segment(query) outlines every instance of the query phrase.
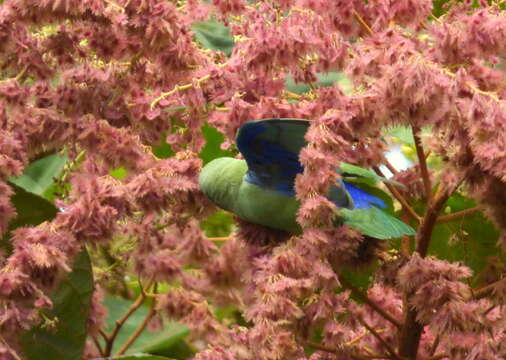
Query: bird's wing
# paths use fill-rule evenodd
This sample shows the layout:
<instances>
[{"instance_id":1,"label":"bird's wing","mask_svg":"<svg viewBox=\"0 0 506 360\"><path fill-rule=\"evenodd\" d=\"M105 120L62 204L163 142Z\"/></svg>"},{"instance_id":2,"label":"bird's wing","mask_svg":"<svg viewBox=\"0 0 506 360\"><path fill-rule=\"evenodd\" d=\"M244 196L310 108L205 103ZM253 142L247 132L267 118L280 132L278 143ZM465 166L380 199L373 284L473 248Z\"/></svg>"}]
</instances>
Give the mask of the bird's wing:
<instances>
[{"instance_id":1,"label":"bird's wing","mask_svg":"<svg viewBox=\"0 0 506 360\"><path fill-rule=\"evenodd\" d=\"M294 185L296 175L303 172L303 167L299 160L299 154L301 149L308 144L304 137L310 124L310 120L296 119L266 119L247 122L239 128L236 138L237 147L244 157L248 166L248 171L244 181L276 192L285 196L291 197L295 196ZM382 200L347 182L345 186L333 185L329 192L329 199L339 207L354 207L349 199L349 195L353 200L354 206L360 208L369 208L373 206L386 207ZM359 168L350 165L346 170L355 178L361 178L363 174L369 175L370 171L363 169L362 175ZM337 167L335 171L342 171Z\"/></svg>"},{"instance_id":2,"label":"bird's wing","mask_svg":"<svg viewBox=\"0 0 506 360\"><path fill-rule=\"evenodd\" d=\"M383 208L387 207L386 206L385 202L381 199L371 194L357 186L356 186L351 183L347 181L343 181L346 190L350 195L353 200L354 204L354 209L367 209L376 206Z\"/></svg>"},{"instance_id":3,"label":"bird's wing","mask_svg":"<svg viewBox=\"0 0 506 360\"><path fill-rule=\"evenodd\" d=\"M245 180L250 183L275 191L286 196L294 196L294 183L296 175L303 172L303 167L299 160L299 152L307 143L304 137L311 121L300 119L266 119L248 122L239 128L236 138L237 147L244 157L248 166L248 170Z\"/></svg>"},{"instance_id":4,"label":"bird's wing","mask_svg":"<svg viewBox=\"0 0 506 360\"><path fill-rule=\"evenodd\" d=\"M413 235L416 233L413 228L394 217L374 206L366 209L355 209L351 210L347 209L341 209L340 213L343 223L360 231L364 234L379 239L383 239L398 238L404 235Z\"/></svg>"},{"instance_id":5,"label":"bird's wing","mask_svg":"<svg viewBox=\"0 0 506 360\"><path fill-rule=\"evenodd\" d=\"M274 191L278 194L289 197L294 197L294 184L296 175L303 172L303 167L299 160L300 150L308 144L304 137L311 121L300 119L266 119L248 122L239 128L236 138L237 147L244 157L248 167L245 178L246 182ZM414 233L413 229L399 220L378 208L386 206L384 201L366 190L368 184L384 180L370 171L352 166L342 166L336 170L344 175L344 186L334 186L330 189L329 197L341 210L343 222L361 231L366 235L382 239L399 237L406 234L410 235ZM345 199L349 196L353 197L354 209L345 209L349 205Z\"/></svg>"}]
</instances>

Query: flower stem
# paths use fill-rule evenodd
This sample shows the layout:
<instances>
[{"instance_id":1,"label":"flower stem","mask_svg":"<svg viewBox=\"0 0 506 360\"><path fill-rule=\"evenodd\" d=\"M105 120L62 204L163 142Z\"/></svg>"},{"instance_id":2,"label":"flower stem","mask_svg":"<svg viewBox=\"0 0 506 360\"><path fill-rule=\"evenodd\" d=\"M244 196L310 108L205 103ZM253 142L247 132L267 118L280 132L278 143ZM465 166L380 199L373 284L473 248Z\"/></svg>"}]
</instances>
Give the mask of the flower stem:
<instances>
[{"instance_id":1,"label":"flower stem","mask_svg":"<svg viewBox=\"0 0 506 360\"><path fill-rule=\"evenodd\" d=\"M120 348L116 353L115 356L123 355L134 342L141 334L147 326L149 322L155 314L155 305L157 301L153 300L149 311L143 321L135 330L127 340ZM156 289L157 285L155 282L155 287L153 293L157 293Z\"/></svg>"},{"instance_id":2,"label":"flower stem","mask_svg":"<svg viewBox=\"0 0 506 360\"><path fill-rule=\"evenodd\" d=\"M392 347L382 338L376 330L371 327L360 317L358 317L358 321L379 341L387 350L390 355L391 355L393 359L400 360L402 359L396 354L396 353Z\"/></svg>"},{"instance_id":3,"label":"flower stem","mask_svg":"<svg viewBox=\"0 0 506 360\"><path fill-rule=\"evenodd\" d=\"M480 207L472 207L474 208L470 208L460 211L446 215L441 216L437 218L437 223L441 223L456 220L473 214L480 211Z\"/></svg>"},{"instance_id":4,"label":"flower stem","mask_svg":"<svg viewBox=\"0 0 506 360\"><path fill-rule=\"evenodd\" d=\"M394 317L389 314L372 300L364 293L343 277L339 277L340 283L345 287L351 290L359 299L365 303L380 315L388 321L398 328L402 328L402 324L397 321Z\"/></svg>"},{"instance_id":5,"label":"flower stem","mask_svg":"<svg viewBox=\"0 0 506 360\"><path fill-rule=\"evenodd\" d=\"M365 28L367 32L371 35L375 34L374 33L373 31L365 21L355 9L353 9L352 12L355 18L361 25L361 26Z\"/></svg>"},{"instance_id":6,"label":"flower stem","mask_svg":"<svg viewBox=\"0 0 506 360\"><path fill-rule=\"evenodd\" d=\"M421 217L417 214L404 197L392 184L385 182L384 184L395 198L400 202L403 207L412 218L419 222L421 221ZM379 175L383 177L384 177L384 175L382 171L377 166L372 169Z\"/></svg>"},{"instance_id":7,"label":"flower stem","mask_svg":"<svg viewBox=\"0 0 506 360\"><path fill-rule=\"evenodd\" d=\"M106 341L106 347L104 352L105 356L110 356L113 348L114 342L120 330L129 317L139 308L142 306L146 297L146 292L143 290L127 311L126 311L120 319L116 320L114 329L109 335L103 334L104 338ZM152 285L148 284L147 289Z\"/></svg>"},{"instance_id":8,"label":"flower stem","mask_svg":"<svg viewBox=\"0 0 506 360\"><path fill-rule=\"evenodd\" d=\"M432 198L432 186L428 169L426 159L420 135L421 129L417 126L412 126L412 131L413 135L418 159L422 178L424 186L425 192L425 197L428 203L430 203Z\"/></svg>"}]
</instances>

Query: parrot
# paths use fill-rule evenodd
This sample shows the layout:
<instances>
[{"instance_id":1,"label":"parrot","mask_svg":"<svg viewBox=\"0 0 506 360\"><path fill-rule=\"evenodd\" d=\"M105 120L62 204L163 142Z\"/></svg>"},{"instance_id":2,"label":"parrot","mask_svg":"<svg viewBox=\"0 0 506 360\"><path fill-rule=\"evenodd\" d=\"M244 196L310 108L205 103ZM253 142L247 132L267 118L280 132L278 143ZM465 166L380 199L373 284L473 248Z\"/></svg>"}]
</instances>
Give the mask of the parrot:
<instances>
[{"instance_id":1,"label":"parrot","mask_svg":"<svg viewBox=\"0 0 506 360\"><path fill-rule=\"evenodd\" d=\"M299 151L308 144L304 137L310 125L310 119L273 118L246 122L238 129L235 140L238 149L244 159L225 157L216 158L205 165L199 175L199 185L203 193L217 206L234 214L244 221L295 235L302 234L302 229L296 219L301 202L296 199L294 186L297 174L303 173L304 168L299 159ZM342 176L330 188L326 197L339 208L334 224L338 226L345 224L359 231L364 235L378 239L398 238L404 235L415 235L415 230L384 210L387 206L381 198L370 193L372 188L375 193L383 193L388 199L388 195L373 185L380 181L390 181L369 170L342 162L335 170Z\"/></svg>"}]
</instances>

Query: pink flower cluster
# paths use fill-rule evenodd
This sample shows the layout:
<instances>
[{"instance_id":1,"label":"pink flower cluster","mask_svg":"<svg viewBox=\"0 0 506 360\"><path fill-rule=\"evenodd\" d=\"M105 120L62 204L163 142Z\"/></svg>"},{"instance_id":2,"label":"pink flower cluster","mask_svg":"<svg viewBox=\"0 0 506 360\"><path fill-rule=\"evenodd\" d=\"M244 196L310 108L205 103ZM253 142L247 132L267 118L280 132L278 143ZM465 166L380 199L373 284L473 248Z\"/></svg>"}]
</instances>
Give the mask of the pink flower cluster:
<instances>
[{"instance_id":1,"label":"pink flower cluster","mask_svg":"<svg viewBox=\"0 0 506 360\"><path fill-rule=\"evenodd\" d=\"M13 191L7 183L10 176L19 176L30 162L45 153L65 150L77 162L66 179L71 191L60 199L63 209L52 221L12 230L12 249L0 257L0 359L12 360L23 352L17 341L21 333L41 321L39 310L53 306L48 295L69 270L77 253L85 245L105 248L124 241L120 251L121 269L145 282L167 282L169 291L155 295L155 313L186 323L191 329L190 340L210 345L195 355L198 360L237 359L302 359L398 358L396 350L413 337L405 326L411 322L423 328L417 339L418 359L498 359L505 358L504 281L494 285L492 295L475 296L466 279L472 276L468 267L413 253L391 255L381 249L388 246L333 221L339 210L324 196L337 179L336 164L343 161L370 168L382 164L387 145L382 138L382 128L393 125L432 127L431 151L442 159L443 168L429 179L443 188L458 186L477 201L501 233L500 243L506 249L506 119L504 73L506 14L494 4L473 8L470 1L451 5L447 15L432 19L432 0L333 1L319 0L242 1L228 0L174 2L163 0L4 0L0 6L0 60L3 78L0 82L0 232L5 235L16 212L10 200ZM297 218L305 232L297 237L237 221L238 228L222 246L216 246L202 231L200 221L216 209L199 190L198 177L203 162L197 156L206 143L201 128L207 123L225 135L224 147L232 147L237 129L247 121L273 117L306 118L312 120L300 158L306 172L296 177L296 197L302 202ZM236 40L231 56L202 48L194 36L193 23L213 17L223 20ZM359 270L380 254L382 263L366 292L349 285L344 273ZM402 194L410 201L424 197L419 168L415 167L395 176L408 186ZM355 86L350 94L336 85L319 87L317 74L329 71L346 74ZM88 328L90 335L97 334L105 316L100 290L95 291ZM214 306L235 306L245 321L228 324L215 317ZM287 77L310 84L311 90L300 95L285 90ZM163 140L176 152L169 159L157 159L152 149ZM108 172L121 166L127 176L117 180Z\"/></svg>"}]
</instances>

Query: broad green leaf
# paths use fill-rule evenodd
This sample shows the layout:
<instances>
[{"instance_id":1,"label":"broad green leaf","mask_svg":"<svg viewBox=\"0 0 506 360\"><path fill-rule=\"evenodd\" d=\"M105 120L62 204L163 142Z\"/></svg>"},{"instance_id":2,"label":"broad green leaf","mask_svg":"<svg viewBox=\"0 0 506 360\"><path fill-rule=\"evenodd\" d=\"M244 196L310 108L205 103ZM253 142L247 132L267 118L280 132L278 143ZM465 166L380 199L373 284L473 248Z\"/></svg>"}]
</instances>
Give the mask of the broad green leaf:
<instances>
[{"instance_id":1,"label":"broad green leaf","mask_svg":"<svg viewBox=\"0 0 506 360\"><path fill-rule=\"evenodd\" d=\"M234 44L234 40L228 28L222 22L211 20L204 22L198 22L193 25L192 28L195 32L195 38L201 43L204 48L221 51L230 57Z\"/></svg>"},{"instance_id":2,"label":"broad green leaf","mask_svg":"<svg viewBox=\"0 0 506 360\"><path fill-rule=\"evenodd\" d=\"M415 235L415 230L398 219L373 206L368 209L356 209L352 210L346 209L340 209L341 215L343 218L345 224L350 226L359 230L364 234L375 238L382 239L398 238L404 235Z\"/></svg>"},{"instance_id":3,"label":"broad green leaf","mask_svg":"<svg viewBox=\"0 0 506 360\"><path fill-rule=\"evenodd\" d=\"M163 330L159 332L153 333L146 330L137 338L127 353L159 353L164 352L164 355L173 356L170 354L165 353L180 342L184 342L184 338L189 334L188 328L180 323L166 323ZM127 340L139 325L143 322L149 311L148 306L142 306L132 314L126 321L119 332L117 337L114 343L113 352L117 351ZM109 332L114 328L116 319L120 318L129 308L133 302L124 299L108 296L104 303L108 310L107 326L106 331Z\"/></svg>"},{"instance_id":4,"label":"broad green leaf","mask_svg":"<svg viewBox=\"0 0 506 360\"><path fill-rule=\"evenodd\" d=\"M172 149L170 145L171 144L166 143L165 138L161 143L161 144L157 146L153 146L152 151L153 149L153 154L157 157L163 159L172 157L175 153Z\"/></svg>"},{"instance_id":5,"label":"broad green leaf","mask_svg":"<svg viewBox=\"0 0 506 360\"><path fill-rule=\"evenodd\" d=\"M128 355L111 357L98 359L96 360L174 360L171 358L143 353L138 353L136 354Z\"/></svg>"},{"instance_id":6,"label":"broad green leaf","mask_svg":"<svg viewBox=\"0 0 506 360\"><path fill-rule=\"evenodd\" d=\"M56 154L52 154L32 162L24 171L23 175L17 178L11 178L10 181L35 194L43 196L46 192L53 184L55 179L61 172L67 160L67 156L60 156Z\"/></svg>"},{"instance_id":7,"label":"broad green leaf","mask_svg":"<svg viewBox=\"0 0 506 360\"><path fill-rule=\"evenodd\" d=\"M86 325L93 288L93 280L90 260L87 251L83 250L77 258L70 273L60 282L58 288L50 295L53 302L53 308L44 312L45 316L56 323L56 329L50 329L38 326L30 330L23 335L21 340L22 348L26 360L58 360L81 359L86 339Z\"/></svg>"},{"instance_id":8,"label":"broad green leaf","mask_svg":"<svg viewBox=\"0 0 506 360\"><path fill-rule=\"evenodd\" d=\"M80 359L83 351L86 338L86 324L93 286L91 264L87 253L84 249L74 263L72 272L67 275L59 284L57 289L50 294L53 304L53 309L44 312L45 317L56 324L56 328L51 330L38 326L26 332L21 339L22 349L26 360L52 359L53 360ZM10 198L17 211L17 216L9 225L10 230L27 225L36 225L54 218L59 210L51 202L33 193L27 191L14 183L9 183L16 193Z\"/></svg>"},{"instance_id":9,"label":"broad green leaf","mask_svg":"<svg viewBox=\"0 0 506 360\"><path fill-rule=\"evenodd\" d=\"M11 231L19 227L29 225L37 225L45 221L52 220L56 215L59 209L49 201L39 196L27 191L21 187L11 182L8 182L9 186L14 190L14 193L10 199L16 210L17 216L9 222L8 233L3 236L0 244L0 248L8 254L13 250L9 240L10 239Z\"/></svg>"},{"instance_id":10,"label":"broad green leaf","mask_svg":"<svg viewBox=\"0 0 506 360\"><path fill-rule=\"evenodd\" d=\"M47 200L37 195L27 191L21 187L9 181L9 184L15 192L11 199L11 201L16 209L17 215L9 224L9 229L12 230L18 227L28 225L37 225L45 221L50 220L55 217L58 211L57 207Z\"/></svg>"},{"instance_id":11,"label":"broad green leaf","mask_svg":"<svg viewBox=\"0 0 506 360\"><path fill-rule=\"evenodd\" d=\"M475 276L472 280L478 284L481 273L486 267L490 258L497 257L504 262L506 261L506 254L502 253L500 249L497 245L499 234L492 224L484 217L482 213L478 212L453 221L437 224L434 229L428 253L451 262L462 262L473 269ZM447 203L445 214L449 214L474 207L476 203L471 199L467 198L459 194L454 194Z\"/></svg>"}]
</instances>

